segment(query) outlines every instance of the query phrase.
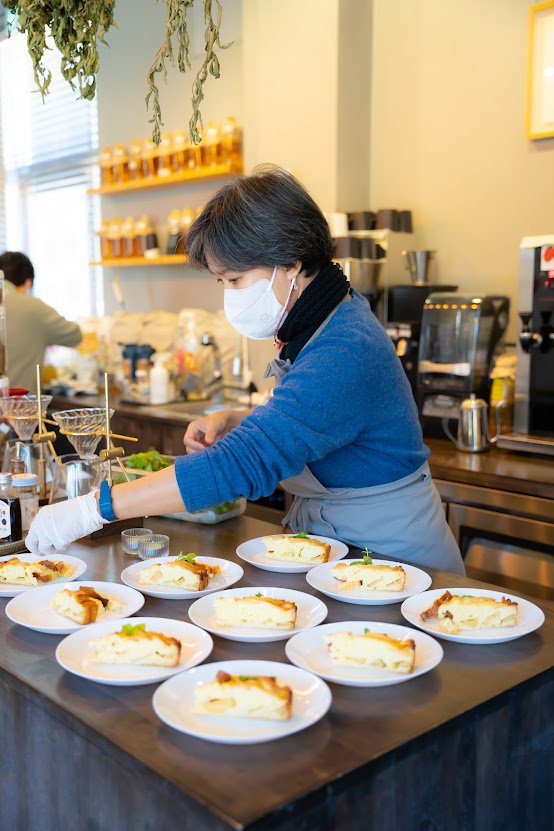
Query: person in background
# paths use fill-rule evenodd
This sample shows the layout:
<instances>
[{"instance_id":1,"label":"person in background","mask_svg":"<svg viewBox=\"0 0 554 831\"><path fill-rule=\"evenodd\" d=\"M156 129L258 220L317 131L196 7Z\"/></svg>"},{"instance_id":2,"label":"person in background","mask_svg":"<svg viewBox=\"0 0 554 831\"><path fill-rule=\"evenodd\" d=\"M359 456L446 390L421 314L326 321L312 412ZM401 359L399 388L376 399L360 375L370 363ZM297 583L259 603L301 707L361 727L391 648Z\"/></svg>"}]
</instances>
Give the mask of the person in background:
<instances>
[{"instance_id":1,"label":"person in background","mask_svg":"<svg viewBox=\"0 0 554 831\"><path fill-rule=\"evenodd\" d=\"M7 349L10 387L22 387L34 392L36 384L36 364L42 364L46 347L52 345L75 347L82 341L82 334L79 326L60 315L53 308L29 293L34 281L34 268L29 258L24 253L7 251L0 255L0 268L6 278L5 289L5 300L7 323Z\"/></svg>"}]
</instances>

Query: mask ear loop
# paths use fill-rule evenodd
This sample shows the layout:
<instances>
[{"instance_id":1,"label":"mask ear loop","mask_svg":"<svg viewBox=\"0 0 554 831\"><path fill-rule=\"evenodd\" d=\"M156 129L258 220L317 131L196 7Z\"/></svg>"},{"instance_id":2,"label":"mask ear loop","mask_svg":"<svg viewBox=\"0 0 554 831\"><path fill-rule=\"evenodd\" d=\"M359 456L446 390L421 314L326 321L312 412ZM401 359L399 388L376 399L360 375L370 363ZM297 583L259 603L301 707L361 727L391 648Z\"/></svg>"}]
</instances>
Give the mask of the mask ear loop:
<instances>
[{"instance_id":1,"label":"mask ear loop","mask_svg":"<svg viewBox=\"0 0 554 831\"><path fill-rule=\"evenodd\" d=\"M281 314L278 321L273 337L274 345L280 348L286 344L280 342L277 337L277 334L280 327L284 318L288 311L288 308L293 291L297 289L296 282L297 284L297 278L296 275L293 279L285 305ZM274 276L276 272L276 268L274 274Z\"/></svg>"}]
</instances>

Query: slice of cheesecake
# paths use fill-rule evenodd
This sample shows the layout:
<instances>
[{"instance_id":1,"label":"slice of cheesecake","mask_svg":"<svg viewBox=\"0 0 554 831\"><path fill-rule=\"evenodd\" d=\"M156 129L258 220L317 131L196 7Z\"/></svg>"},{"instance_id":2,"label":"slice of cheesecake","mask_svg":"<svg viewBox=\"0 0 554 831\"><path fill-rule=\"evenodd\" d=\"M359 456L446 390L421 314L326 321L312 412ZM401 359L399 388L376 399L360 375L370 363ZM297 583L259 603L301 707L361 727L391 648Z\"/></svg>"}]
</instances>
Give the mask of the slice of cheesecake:
<instances>
[{"instance_id":1,"label":"slice of cheesecake","mask_svg":"<svg viewBox=\"0 0 554 831\"><path fill-rule=\"evenodd\" d=\"M154 666L173 667L178 666L182 644L177 639L158 632L146 631L145 624L125 624L120 632L113 632L90 641L90 645L93 649L91 660L101 663L116 664L150 665Z\"/></svg>"},{"instance_id":2,"label":"slice of cheesecake","mask_svg":"<svg viewBox=\"0 0 554 831\"><path fill-rule=\"evenodd\" d=\"M404 589L406 578L406 573L403 567L360 562L356 561L352 563L345 562L339 563L331 568L331 573L333 577L342 583L341 590L346 591L356 590L367 591L391 591L398 592Z\"/></svg>"},{"instance_id":3,"label":"slice of cheesecake","mask_svg":"<svg viewBox=\"0 0 554 831\"><path fill-rule=\"evenodd\" d=\"M0 583L19 585L36 586L63 577L69 577L75 570L74 566L66 562L45 560L33 562L21 560L16 556L8 560L0 563Z\"/></svg>"},{"instance_id":4,"label":"slice of cheesecake","mask_svg":"<svg viewBox=\"0 0 554 831\"><path fill-rule=\"evenodd\" d=\"M116 611L122 608L122 604L118 601L102 594L91 587L82 586L74 590L63 589L55 593L51 600L50 605L56 612L80 625L87 625L96 621L100 618L105 610Z\"/></svg>"},{"instance_id":5,"label":"slice of cheesecake","mask_svg":"<svg viewBox=\"0 0 554 831\"><path fill-rule=\"evenodd\" d=\"M300 535L271 535L263 538L266 548L266 557L273 559L312 565L328 562L331 550L331 546L327 543Z\"/></svg>"},{"instance_id":6,"label":"slice of cheesecake","mask_svg":"<svg viewBox=\"0 0 554 831\"><path fill-rule=\"evenodd\" d=\"M510 627L518 624L518 604L504 597L500 600L485 596L454 595L446 591L427 609L419 615L423 621L437 619L439 629L445 633L456 634L463 631Z\"/></svg>"},{"instance_id":7,"label":"slice of cheesecake","mask_svg":"<svg viewBox=\"0 0 554 831\"><path fill-rule=\"evenodd\" d=\"M372 632L367 628L364 633L356 634L351 632L341 631L328 634L325 638L333 662L337 665L369 669L382 669L398 673L408 674L412 672L415 664L415 642L410 639L400 640L383 633Z\"/></svg>"},{"instance_id":8,"label":"slice of cheesecake","mask_svg":"<svg viewBox=\"0 0 554 831\"><path fill-rule=\"evenodd\" d=\"M274 677L264 676L238 676L219 671L215 679L208 683L197 685L195 689L195 701L193 711L199 714L278 720L289 720L292 712L292 689L286 685L279 683Z\"/></svg>"},{"instance_id":9,"label":"slice of cheesecake","mask_svg":"<svg viewBox=\"0 0 554 831\"><path fill-rule=\"evenodd\" d=\"M216 620L219 625L234 627L271 628L290 630L294 629L297 613L296 603L286 600L258 595L239 597L221 595L215 599Z\"/></svg>"},{"instance_id":10,"label":"slice of cheesecake","mask_svg":"<svg viewBox=\"0 0 554 831\"><path fill-rule=\"evenodd\" d=\"M203 563L190 562L183 559L165 561L141 568L138 574L138 581L140 585L166 585L176 587L188 591L201 591L208 587L209 580L221 571L218 566L213 566Z\"/></svg>"}]
</instances>

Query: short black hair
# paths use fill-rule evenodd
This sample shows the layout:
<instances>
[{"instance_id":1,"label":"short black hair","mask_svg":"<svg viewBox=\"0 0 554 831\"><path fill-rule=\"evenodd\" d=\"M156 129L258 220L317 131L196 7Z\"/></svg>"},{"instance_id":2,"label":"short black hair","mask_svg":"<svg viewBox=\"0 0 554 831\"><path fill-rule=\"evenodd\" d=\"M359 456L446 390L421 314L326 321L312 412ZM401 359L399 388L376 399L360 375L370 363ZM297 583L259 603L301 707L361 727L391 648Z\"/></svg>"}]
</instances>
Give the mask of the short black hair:
<instances>
[{"instance_id":1,"label":"short black hair","mask_svg":"<svg viewBox=\"0 0 554 831\"><path fill-rule=\"evenodd\" d=\"M16 286L22 286L29 279L34 283L34 268L29 258L21 252L5 251L0 257L0 270L3 271L6 279Z\"/></svg>"},{"instance_id":2,"label":"short black hair","mask_svg":"<svg viewBox=\"0 0 554 831\"><path fill-rule=\"evenodd\" d=\"M332 242L328 223L316 203L296 178L283 169L273 166L260 166L249 176L241 176L232 180L213 195L189 230L186 245L190 264L207 268L207 254L222 271L243 271L259 267L293 267L299 260L307 277L315 274L332 260Z\"/></svg>"}]
</instances>

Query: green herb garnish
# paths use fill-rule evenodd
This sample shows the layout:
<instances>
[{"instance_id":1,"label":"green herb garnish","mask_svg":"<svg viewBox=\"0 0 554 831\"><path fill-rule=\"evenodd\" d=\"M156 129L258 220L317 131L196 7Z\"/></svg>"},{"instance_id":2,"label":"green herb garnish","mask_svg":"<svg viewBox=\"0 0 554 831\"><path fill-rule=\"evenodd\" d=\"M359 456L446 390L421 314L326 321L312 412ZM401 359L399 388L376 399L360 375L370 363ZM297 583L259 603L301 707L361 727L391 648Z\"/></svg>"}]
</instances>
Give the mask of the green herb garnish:
<instances>
[{"instance_id":1,"label":"green herb garnish","mask_svg":"<svg viewBox=\"0 0 554 831\"><path fill-rule=\"evenodd\" d=\"M263 597L263 594L260 592L259 592L254 596L259 597Z\"/></svg>"},{"instance_id":2,"label":"green herb garnish","mask_svg":"<svg viewBox=\"0 0 554 831\"><path fill-rule=\"evenodd\" d=\"M371 555L374 553L367 547L362 550L363 558L361 561L354 561L350 564L367 565L372 564L373 560Z\"/></svg>"},{"instance_id":3,"label":"green herb garnish","mask_svg":"<svg viewBox=\"0 0 554 831\"><path fill-rule=\"evenodd\" d=\"M242 675L238 677L241 681L258 680L259 676L254 676Z\"/></svg>"},{"instance_id":4,"label":"green herb garnish","mask_svg":"<svg viewBox=\"0 0 554 831\"><path fill-rule=\"evenodd\" d=\"M364 634L367 635L371 631L368 627L364 628Z\"/></svg>"},{"instance_id":5,"label":"green herb garnish","mask_svg":"<svg viewBox=\"0 0 554 831\"><path fill-rule=\"evenodd\" d=\"M181 561L185 561L189 563L194 564L197 556L195 553L189 553L185 555L183 551L181 551L178 556L177 559Z\"/></svg>"},{"instance_id":6,"label":"green herb garnish","mask_svg":"<svg viewBox=\"0 0 554 831\"><path fill-rule=\"evenodd\" d=\"M293 534L294 538L305 539L309 539L309 535L307 534L308 533L303 531L299 533L294 535Z\"/></svg>"},{"instance_id":7,"label":"green herb garnish","mask_svg":"<svg viewBox=\"0 0 554 831\"><path fill-rule=\"evenodd\" d=\"M121 633L122 634L129 637L133 636L136 632L144 632L146 627L145 622L140 624L133 625L131 624L124 624L122 628Z\"/></svg>"}]
</instances>

